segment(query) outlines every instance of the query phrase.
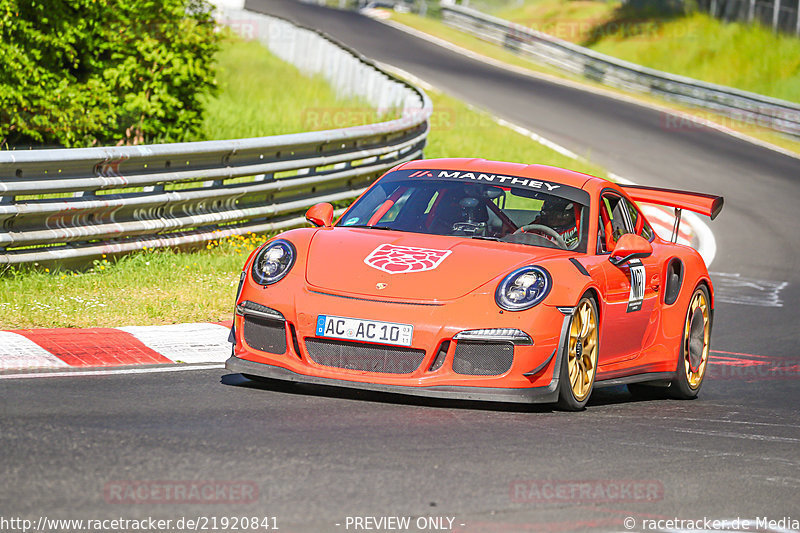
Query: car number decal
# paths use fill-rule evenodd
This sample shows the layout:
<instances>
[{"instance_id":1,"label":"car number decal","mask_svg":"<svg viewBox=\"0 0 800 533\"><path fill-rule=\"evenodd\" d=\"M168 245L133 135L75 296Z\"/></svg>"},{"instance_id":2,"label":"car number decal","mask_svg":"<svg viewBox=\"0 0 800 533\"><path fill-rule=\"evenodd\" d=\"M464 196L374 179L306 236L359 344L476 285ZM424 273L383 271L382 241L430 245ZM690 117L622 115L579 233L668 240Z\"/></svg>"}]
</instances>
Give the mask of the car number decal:
<instances>
[{"instance_id":1,"label":"car number decal","mask_svg":"<svg viewBox=\"0 0 800 533\"><path fill-rule=\"evenodd\" d=\"M627 312L632 312L639 311L642 307L645 291L645 268L640 260L634 259L629 262L630 279L631 285L630 294L627 308Z\"/></svg>"},{"instance_id":2,"label":"car number decal","mask_svg":"<svg viewBox=\"0 0 800 533\"><path fill-rule=\"evenodd\" d=\"M413 325L327 315L319 315L317 319L316 336L321 337L336 338L405 346L411 346L413 334Z\"/></svg>"}]
</instances>

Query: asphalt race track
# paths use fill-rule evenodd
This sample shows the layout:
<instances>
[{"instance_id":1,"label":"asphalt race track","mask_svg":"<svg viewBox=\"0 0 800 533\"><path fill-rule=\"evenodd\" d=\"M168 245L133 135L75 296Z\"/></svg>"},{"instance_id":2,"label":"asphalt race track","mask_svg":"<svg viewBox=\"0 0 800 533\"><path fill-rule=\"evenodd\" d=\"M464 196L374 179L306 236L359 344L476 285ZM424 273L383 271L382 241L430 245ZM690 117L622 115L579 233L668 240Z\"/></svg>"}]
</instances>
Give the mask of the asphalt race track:
<instances>
[{"instance_id":1,"label":"asphalt race track","mask_svg":"<svg viewBox=\"0 0 800 533\"><path fill-rule=\"evenodd\" d=\"M409 531L416 531L418 516L445 517L441 529L429 521L423 531L500 532L652 530L643 519L800 519L800 361L796 307L800 299L800 161L710 130L668 128L659 112L497 69L414 38L358 14L287 1L250 0L248 7L317 27L372 58L402 68L432 84L546 136L639 183L725 194L726 207L712 226L719 248L712 268L718 293L712 350L720 363L711 368L698 401L632 400L624 387L597 391L585 413L561 413L547 408L442 402L319 388L256 384L217 368L201 371L83 377L0 380L0 444L2 451L2 517L171 519L207 517L276 517L281 532L358 531L346 517L413 517ZM145 502L115 499L112 488L155 482L170 486L205 481L240 484L257 491L243 501L223 492L220 503L200 505L159 495ZM591 491L572 491L578 480Z\"/></svg>"}]
</instances>

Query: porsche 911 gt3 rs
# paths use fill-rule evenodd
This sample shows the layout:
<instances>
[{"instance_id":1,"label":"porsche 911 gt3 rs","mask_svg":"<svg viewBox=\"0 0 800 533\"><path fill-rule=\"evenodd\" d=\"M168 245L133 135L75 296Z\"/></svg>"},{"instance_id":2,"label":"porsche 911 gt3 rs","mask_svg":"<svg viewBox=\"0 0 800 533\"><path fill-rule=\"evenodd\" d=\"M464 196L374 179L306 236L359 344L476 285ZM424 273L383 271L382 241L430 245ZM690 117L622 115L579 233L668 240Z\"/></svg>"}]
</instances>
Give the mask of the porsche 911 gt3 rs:
<instances>
[{"instance_id":1,"label":"porsche 911 gt3 rs","mask_svg":"<svg viewBox=\"0 0 800 533\"><path fill-rule=\"evenodd\" d=\"M331 204L317 204L306 214L313 227L287 231L269 240L249 257L242 272L231 339L235 346L226 368L252 377L435 397L514 402L555 402L567 410L583 409L595 387L627 383L634 393L656 386L678 398L694 398L700 390L708 362L714 302L713 287L702 257L691 247L675 244L682 208L716 218L724 201L718 196L646 187L622 186L591 176L559 168L468 159L417 160L399 165L377 180L334 224ZM645 202L675 208L677 217L672 242L658 237L636 203Z\"/></svg>"}]
</instances>

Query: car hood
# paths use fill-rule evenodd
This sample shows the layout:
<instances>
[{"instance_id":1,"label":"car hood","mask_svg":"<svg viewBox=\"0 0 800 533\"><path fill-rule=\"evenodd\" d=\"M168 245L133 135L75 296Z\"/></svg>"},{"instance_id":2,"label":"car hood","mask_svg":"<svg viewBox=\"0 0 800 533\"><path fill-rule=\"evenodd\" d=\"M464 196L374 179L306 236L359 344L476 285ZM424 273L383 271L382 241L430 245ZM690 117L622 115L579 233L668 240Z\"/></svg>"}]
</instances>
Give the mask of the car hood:
<instances>
[{"instance_id":1,"label":"car hood","mask_svg":"<svg viewBox=\"0 0 800 533\"><path fill-rule=\"evenodd\" d=\"M519 266L536 263L549 258L570 256L571 252L538 247L472 239L354 228L334 228L317 232L310 243L306 271L306 281L313 288L336 292L384 298L421 301L449 300L463 296Z\"/></svg>"}]
</instances>

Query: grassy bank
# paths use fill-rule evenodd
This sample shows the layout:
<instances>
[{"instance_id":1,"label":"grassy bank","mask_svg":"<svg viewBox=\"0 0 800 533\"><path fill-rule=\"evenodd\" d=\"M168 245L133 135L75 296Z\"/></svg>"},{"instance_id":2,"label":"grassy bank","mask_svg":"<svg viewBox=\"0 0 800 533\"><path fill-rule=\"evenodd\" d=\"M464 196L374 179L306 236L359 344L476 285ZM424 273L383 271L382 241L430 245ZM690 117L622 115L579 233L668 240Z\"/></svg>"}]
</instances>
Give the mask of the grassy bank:
<instances>
[{"instance_id":1,"label":"grassy bank","mask_svg":"<svg viewBox=\"0 0 800 533\"><path fill-rule=\"evenodd\" d=\"M168 250L146 250L112 261L109 257L97 260L90 270L82 272L61 271L39 267L0 272L0 329L44 327L100 327L226 320L230 318L239 271L248 254L264 240L267 236L249 235L211 242L205 249L190 253L178 253ZM342 126L340 119L356 123L373 118L360 102L337 99L325 82L304 78L292 67L272 57L265 49L253 43L231 42L221 52L220 96L210 102L206 133L211 138L231 138L274 134ZM481 157L519 162L550 164L602 175L602 169L569 159L497 123L487 114L470 108L457 100L438 93L430 93L435 109L426 157ZM322 116L336 116L336 124L318 120ZM303 119L313 110L316 123ZM330 115L320 114L320 110L330 110Z\"/></svg>"},{"instance_id":2,"label":"grassy bank","mask_svg":"<svg viewBox=\"0 0 800 533\"><path fill-rule=\"evenodd\" d=\"M202 137L196 140L219 140L265 136L338 128L391 119L395 116L380 116L360 99L339 97L322 77L309 78L295 68L269 53L257 42L229 38L224 41L218 56L218 96L207 98Z\"/></svg>"},{"instance_id":3,"label":"grassy bank","mask_svg":"<svg viewBox=\"0 0 800 533\"><path fill-rule=\"evenodd\" d=\"M109 327L127 325L167 324L176 322L217 321L230 319L239 270L250 250L264 239L251 235L237 239L229 238L205 250L189 253L181 253L168 250L149 250L135 253L113 261L104 258L95 261L91 269L82 273L38 268L6 271L0 278L0 329L47 327Z\"/></svg>"},{"instance_id":4,"label":"grassy bank","mask_svg":"<svg viewBox=\"0 0 800 533\"><path fill-rule=\"evenodd\" d=\"M549 0L527 0L519 5L501 7L494 12L497 16L546 32L606 54L657 69L800 103L800 38L777 34L762 26L723 22L706 14L697 12L681 13L639 9L616 2Z\"/></svg>"}]
</instances>

